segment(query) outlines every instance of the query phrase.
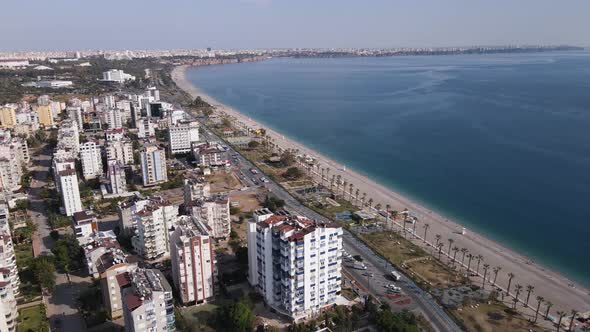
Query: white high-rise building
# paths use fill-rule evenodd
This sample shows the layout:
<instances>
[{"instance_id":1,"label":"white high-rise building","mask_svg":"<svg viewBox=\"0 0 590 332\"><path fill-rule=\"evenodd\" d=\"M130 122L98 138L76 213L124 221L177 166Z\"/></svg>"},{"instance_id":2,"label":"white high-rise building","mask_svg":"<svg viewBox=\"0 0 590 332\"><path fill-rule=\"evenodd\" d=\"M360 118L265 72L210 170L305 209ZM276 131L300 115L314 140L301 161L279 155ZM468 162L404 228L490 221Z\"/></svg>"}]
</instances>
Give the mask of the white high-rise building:
<instances>
[{"instance_id":1,"label":"white high-rise building","mask_svg":"<svg viewBox=\"0 0 590 332\"><path fill-rule=\"evenodd\" d=\"M153 123L150 118L143 118L136 121L136 128L138 128L138 138L145 138L153 136L155 136L155 128Z\"/></svg>"},{"instance_id":2,"label":"white high-rise building","mask_svg":"<svg viewBox=\"0 0 590 332\"><path fill-rule=\"evenodd\" d=\"M200 176L193 176L185 174L186 178L184 180L184 186L183 190L184 194L184 200L185 204L189 202L194 200L203 199L210 196L210 185L208 181L206 181L204 177Z\"/></svg>"},{"instance_id":3,"label":"white high-rise building","mask_svg":"<svg viewBox=\"0 0 590 332\"><path fill-rule=\"evenodd\" d=\"M167 171L165 151L159 148L155 145L146 145L140 154L143 184L145 186L150 186L159 184L167 181Z\"/></svg>"},{"instance_id":4,"label":"white high-rise building","mask_svg":"<svg viewBox=\"0 0 590 332\"><path fill-rule=\"evenodd\" d=\"M13 293L15 297L19 296L20 292L19 288L20 284L20 279L18 273L19 272L16 263L16 259L9 222L9 208L4 204L0 204L0 269L4 275L4 281L10 282Z\"/></svg>"},{"instance_id":5,"label":"white high-rise building","mask_svg":"<svg viewBox=\"0 0 590 332\"><path fill-rule=\"evenodd\" d=\"M123 312L125 332L176 331L175 322L173 292L164 275L158 270L138 269L129 273L131 283L129 287L125 288L123 292Z\"/></svg>"},{"instance_id":6,"label":"white high-rise building","mask_svg":"<svg viewBox=\"0 0 590 332\"><path fill-rule=\"evenodd\" d=\"M178 215L178 207L160 199L155 198L150 200L139 209L132 210L132 216L136 231L132 239L132 244L137 254L147 259L153 259L169 255L169 236L168 231L171 226Z\"/></svg>"},{"instance_id":7,"label":"white high-rise building","mask_svg":"<svg viewBox=\"0 0 590 332\"><path fill-rule=\"evenodd\" d=\"M62 122L58 131L57 140L57 149L70 150L77 156L79 152L80 148L79 137L79 130L83 127L77 125L76 120L70 119L62 121Z\"/></svg>"},{"instance_id":8,"label":"white high-rise building","mask_svg":"<svg viewBox=\"0 0 590 332\"><path fill-rule=\"evenodd\" d=\"M17 303L14 293L14 288L10 279L10 273L9 269L0 266L0 331L7 331L11 332L16 330L18 314Z\"/></svg>"},{"instance_id":9,"label":"white high-rise building","mask_svg":"<svg viewBox=\"0 0 590 332\"><path fill-rule=\"evenodd\" d=\"M123 126L123 116L121 110L117 108L112 108L105 111L105 121L108 125L109 130L110 129L115 129L122 128Z\"/></svg>"},{"instance_id":10,"label":"white high-rise building","mask_svg":"<svg viewBox=\"0 0 590 332\"><path fill-rule=\"evenodd\" d=\"M342 229L338 225L320 224L302 217L272 216L264 220L249 222L247 230L249 269L249 281L263 296L267 304L279 312L298 320L319 313L321 309L334 304L341 289L341 267Z\"/></svg>"},{"instance_id":11,"label":"white high-rise building","mask_svg":"<svg viewBox=\"0 0 590 332\"><path fill-rule=\"evenodd\" d=\"M122 70L112 69L106 72L103 72L103 80L112 82L123 83L130 80L135 80L135 77L129 74L125 73Z\"/></svg>"},{"instance_id":12,"label":"white high-rise building","mask_svg":"<svg viewBox=\"0 0 590 332\"><path fill-rule=\"evenodd\" d=\"M78 180L75 168L73 167L73 163L63 163L63 169L57 171L56 184L59 193L60 193L64 214L71 217L76 212L83 211L79 190Z\"/></svg>"},{"instance_id":13,"label":"white high-rise building","mask_svg":"<svg viewBox=\"0 0 590 332\"><path fill-rule=\"evenodd\" d=\"M68 113L68 118L75 122L76 123L78 128L81 129L83 128L83 122L82 107L80 106L67 106L66 109L67 115Z\"/></svg>"},{"instance_id":14,"label":"white high-rise building","mask_svg":"<svg viewBox=\"0 0 590 332\"><path fill-rule=\"evenodd\" d=\"M194 121L179 121L176 125L169 127L169 146L171 154L176 154L187 153L191 152L192 144L199 141L199 126L198 122Z\"/></svg>"},{"instance_id":15,"label":"white high-rise building","mask_svg":"<svg viewBox=\"0 0 590 332\"><path fill-rule=\"evenodd\" d=\"M106 163L108 164L108 169L107 174L110 186L111 194L122 194L127 192L127 187L126 182L125 171L123 165L117 160L110 160Z\"/></svg>"},{"instance_id":16,"label":"white high-rise building","mask_svg":"<svg viewBox=\"0 0 590 332\"><path fill-rule=\"evenodd\" d=\"M133 147L131 140L127 139L122 140L118 141L107 142L105 148L107 160L113 159L118 161L124 165L133 165L134 162Z\"/></svg>"},{"instance_id":17,"label":"white high-rise building","mask_svg":"<svg viewBox=\"0 0 590 332\"><path fill-rule=\"evenodd\" d=\"M229 199L226 197L217 196L219 197L209 197L202 199L193 200L185 203L185 207L189 212L193 216L205 223L211 230L210 234L215 238L228 238L231 231L231 225Z\"/></svg>"},{"instance_id":18,"label":"white high-rise building","mask_svg":"<svg viewBox=\"0 0 590 332\"><path fill-rule=\"evenodd\" d=\"M174 230L170 235L170 251L172 266L172 273L175 286L179 293L181 301L183 305L197 304L208 302L214 297L215 267L214 252L211 239L206 225L196 219L189 216L179 216L174 226Z\"/></svg>"},{"instance_id":19,"label":"white high-rise building","mask_svg":"<svg viewBox=\"0 0 590 332\"><path fill-rule=\"evenodd\" d=\"M20 189L21 185L21 180L23 172L23 168L29 160L29 155L26 140L20 137L13 137L9 131L0 131L0 191L14 191Z\"/></svg>"},{"instance_id":20,"label":"white high-rise building","mask_svg":"<svg viewBox=\"0 0 590 332\"><path fill-rule=\"evenodd\" d=\"M80 157L82 168L82 172L84 179L93 179L99 177L103 174L103 168L101 155L99 145L95 142L90 141L85 143L81 144L80 149Z\"/></svg>"},{"instance_id":21,"label":"white high-rise building","mask_svg":"<svg viewBox=\"0 0 590 332\"><path fill-rule=\"evenodd\" d=\"M146 90L144 95L148 97L152 97L154 99L152 100L159 101L160 99L160 94L159 90L155 87L148 87Z\"/></svg>"}]
</instances>

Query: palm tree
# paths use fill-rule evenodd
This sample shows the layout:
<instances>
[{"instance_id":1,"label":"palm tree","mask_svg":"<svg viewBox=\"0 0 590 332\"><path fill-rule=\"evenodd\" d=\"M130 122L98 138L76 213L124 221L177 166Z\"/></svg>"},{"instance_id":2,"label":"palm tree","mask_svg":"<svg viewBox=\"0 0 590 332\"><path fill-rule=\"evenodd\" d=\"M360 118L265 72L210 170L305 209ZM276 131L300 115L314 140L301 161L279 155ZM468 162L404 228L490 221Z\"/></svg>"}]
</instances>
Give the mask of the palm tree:
<instances>
[{"instance_id":1,"label":"palm tree","mask_svg":"<svg viewBox=\"0 0 590 332\"><path fill-rule=\"evenodd\" d=\"M423 241L426 243L427 242L426 237L428 229L431 226L427 223L426 222L423 226L424 230L424 234Z\"/></svg>"},{"instance_id":2,"label":"palm tree","mask_svg":"<svg viewBox=\"0 0 590 332\"><path fill-rule=\"evenodd\" d=\"M443 243L439 243L438 245L437 243L438 251L438 258L440 261L441 257L442 249L444 245Z\"/></svg>"},{"instance_id":3,"label":"palm tree","mask_svg":"<svg viewBox=\"0 0 590 332\"><path fill-rule=\"evenodd\" d=\"M550 309L553 305L553 303L549 301L547 301L546 304L547 307L546 308L545 319L548 319L548 317Z\"/></svg>"},{"instance_id":4,"label":"palm tree","mask_svg":"<svg viewBox=\"0 0 590 332\"><path fill-rule=\"evenodd\" d=\"M464 248L460 248L462 249L460 250L462 254L461 265L464 265L465 254L466 255L468 251L468 249L463 247Z\"/></svg>"},{"instance_id":5,"label":"palm tree","mask_svg":"<svg viewBox=\"0 0 590 332\"><path fill-rule=\"evenodd\" d=\"M485 285L487 272L490 266L490 265L486 263L485 265L484 263L483 271L484 269L483 279L482 288L486 289L485 288Z\"/></svg>"},{"instance_id":6,"label":"palm tree","mask_svg":"<svg viewBox=\"0 0 590 332\"><path fill-rule=\"evenodd\" d=\"M513 305L513 309L515 309L518 301L518 299L514 298L512 299Z\"/></svg>"},{"instance_id":7,"label":"palm tree","mask_svg":"<svg viewBox=\"0 0 590 332\"><path fill-rule=\"evenodd\" d=\"M561 323L563 318L566 314L566 312L562 311L557 311L558 317L559 315L559 320L557 326L557 332L559 332L561 327Z\"/></svg>"},{"instance_id":8,"label":"palm tree","mask_svg":"<svg viewBox=\"0 0 590 332\"><path fill-rule=\"evenodd\" d=\"M483 260L483 256L480 254L476 256L476 257L478 261L477 265L476 274L480 275L479 274L479 268L481 260Z\"/></svg>"},{"instance_id":9,"label":"palm tree","mask_svg":"<svg viewBox=\"0 0 590 332\"><path fill-rule=\"evenodd\" d=\"M506 290L506 295L509 295L510 293L510 289L512 280L515 275L511 272L509 272L508 275L509 277L508 286Z\"/></svg>"},{"instance_id":10,"label":"palm tree","mask_svg":"<svg viewBox=\"0 0 590 332\"><path fill-rule=\"evenodd\" d=\"M447 256L450 257L450 253L452 246L453 242L454 244L454 239L451 238L449 239L448 240L449 243Z\"/></svg>"},{"instance_id":11,"label":"palm tree","mask_svg":"<svg viewBox=\"0 0 590 332\"><path fill-rule=\"evenodd\" d=\"M326 169L326 182L328 182L329 175L330 171L330 169L328 166Z\"/></svg>"},{"instance_id":12,"label":"palm tree","mask_svg":"<svg viewBox=\"0 0 590 332\"><path fill-rule=\"evenodd\" d=\"M376 210L379 211L381 210L382 206L379 202L375 207Z\"/></svg>"},{"instance_id":13,"label":"palm tree","mask_svg":"<svg viewBox=\"0 0 590 332\"><path fill-rule=\"evenodd\" d=\"M441 235L440 234L436 234L435 237L436 241L436 245L438 248L438 245L441 239Z\"/></svg>"},{"instance_id":14,"label":"palm tree","mask_svg":"<svg viewBox=\"0 0 590 332\"><path fill-rule=\"evenodd\" d=\"M499 272L502 268L500 267L496 267L494 268L493 269L494 277L493 281L493 285L496 285L496 282L497 276Z\"/></svg>"},{"instance_id":15,"label":"palm tree","mask_svg":"<svg viewBox=\"0 0 590 332\"><path fill-rule=\"evenodd\" d=\"M459 250L460 249L456 246L454 246L452 250L454 251L453 262L453 266L456 261L456 256Z\"/></svg>"},{"instance_id":16,"label":"palm tree","mask_svg":"<svg viewBox=\"0 0 590 332\"><path fill-rule=\"evenodd\" d=\"M528 306L529 299L531 294L533 291L535 287L531 285L527 285L526 289L527 291L526 303L525 306Z\"/></svg>"},{"instance_id":17,"label":"palm tree","mask_svg":"<svg viewBox=\"0 0 590 332\"><path fill-rule=\"evenodd\" d=\"M516 284L515 287L515 297L517 300L518 301L519 296L521 291L522 291L523 286L519 285L521 284Z\"/></svg>"},{"instance_id":18,"label":"palm tree","mask_svg":"<svg viewBox=\"0 0 590 332\"><path fill-rule=\"evenodd\" d=\"M330 181L330 191L333 191L333 188L335 181L336 176L334 175L332 175L332 177Z\"/></svg>"},{"instance_id":19,"label":"palm tree","mask_svg":"<svg viewBox=\"0 0 590 332\"><path fill-rule=\"evenodd\" d=\"M339 192L341 184L341 175L337 175L336 180L336 187L335 196L337 197L339 194Z\"/></svg>"},{"instance_id":20,"label":"palm tree","mask_svg":"<svg viewBox=\"0 0 590 332\"><path fill-rule=\"evenodd\" d=\"M367 194L365 193L363 193L361 199L361 205L363 206L360 206L364 208L365 204L365 202Z\"/></svg>"},{"instance_id":21,"label":"palm tree","mask_svg":"<svg viewBox=\"0 0 590 332\"><path fill-rule=\"evenodd\" d=\"M544 300L544 298L540 296L537 296L536 298L538 302L535 314L534 322L536 323L537 321L538 315L540 308L540 307Z\"/></svg>"},{"instance_id":22,"label":"palm tree","mask_svg":"<svg viewBox=\"0 0 590 332\"><path fill-rule=\"evenodd\" d=\"M346 199L346 190L348 186L348 183L345 179L343 182L343 188L342 186L343 190L342 188L343 192L343 197L342 197L345 201Z\"/></svg>"},{"instance_id":23,"label":"palm tree","mask_svg":"<svg viewBox=\"0 0 590 332\"><path fill-rule=\"evenodd\" d=\"M355 192L355 205L358 205L358 202L360 193L360 189L357 188Z\"/></svg>"},{"instance_id":24,"label":"palm tree","mask_svg":"<svg viewBox=\"0 0 590 332\"><path fill-rule=\"evenodd\" d=\"M351 183L349 185L349 194L350 200L352 203L353 197L353 193L354 185L355 184Z\"/></svg>"},{"instance_id":25,"label":"palm tree","mask_svg":"<svg viewBox=\"0 0 590 332\"><path fill-rule=\"evenodd\" d=\"M568 330L570 331L574 331L572 329L573 322L578 312L576 310L572 309L571 312L571 316L572 314L570 321Z\"/></svg>"},{"instance_id":26,"label":"palm tree","mask_svg":"<svg viewBox=\"0 0 590 332\"><path fill-rule=\"evenodd\" d=\"M467 270L469 273L470 269L470 265L473 257L476 257L470 253L467 254L468 259L468 263Z\"/></svg>"},{"instance_id":27,"label":"palm tree","mask_svg":"<svg viewBox=\"0 0 590 332\"><path fill-rule=\"evenodd\" d=\"M374 201L373 198L369 198L368 203L368 207L371 208L372 208L372 205Z\"/></svg>"},{"instance_id":28,"label":"palm tree","mask_svg":"<svg viewBox=\"0 0 590 332\"><path fill-rule=\"evenodd\" d=\"M416 226L418 222L418 219L416 218L414 218L413 231L414 239L416 236Z\"/></svg>"}]
</instances>

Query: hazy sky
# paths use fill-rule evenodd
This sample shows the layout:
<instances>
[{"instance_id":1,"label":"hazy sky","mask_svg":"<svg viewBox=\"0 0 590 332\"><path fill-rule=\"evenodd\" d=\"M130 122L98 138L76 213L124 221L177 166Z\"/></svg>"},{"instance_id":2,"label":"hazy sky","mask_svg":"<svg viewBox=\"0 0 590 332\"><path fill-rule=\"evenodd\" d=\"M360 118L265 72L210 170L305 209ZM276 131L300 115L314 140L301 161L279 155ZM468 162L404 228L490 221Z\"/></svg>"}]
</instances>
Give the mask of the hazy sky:
<instances>
[{"instance_id":1,"label":"hazy sky","mask_svg":"<svg viewBox=\"0 0 590 332\"><path fill-rule=\"evenodd\" d=\"M566 44L590 46L590 0L584 0L352 0L63 0L0 0L0 50L84 49L191 48L349 47L451 46L520 44Z\"/></svg>"}]
</instances>

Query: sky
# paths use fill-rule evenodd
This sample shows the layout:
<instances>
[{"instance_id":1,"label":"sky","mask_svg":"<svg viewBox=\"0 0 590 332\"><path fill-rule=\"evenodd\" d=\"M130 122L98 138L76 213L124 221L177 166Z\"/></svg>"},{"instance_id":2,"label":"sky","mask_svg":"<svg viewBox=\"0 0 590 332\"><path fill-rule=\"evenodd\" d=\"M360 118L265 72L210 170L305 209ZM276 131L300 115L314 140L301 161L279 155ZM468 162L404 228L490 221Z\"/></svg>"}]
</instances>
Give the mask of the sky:
<instances>
[{"instance_id":1,"label":"sky","mask_svg":"<svg viewBox=\"0 0 590 332\"><path fill-rule=\"evenodd\" d=\"M189 48L218 48L347 47L426 47L525 44L564 44L590 47L590 1L586 0L383 0L102 0L0 0L0 50L148 49Z\"/></svg>"}]
</instances>

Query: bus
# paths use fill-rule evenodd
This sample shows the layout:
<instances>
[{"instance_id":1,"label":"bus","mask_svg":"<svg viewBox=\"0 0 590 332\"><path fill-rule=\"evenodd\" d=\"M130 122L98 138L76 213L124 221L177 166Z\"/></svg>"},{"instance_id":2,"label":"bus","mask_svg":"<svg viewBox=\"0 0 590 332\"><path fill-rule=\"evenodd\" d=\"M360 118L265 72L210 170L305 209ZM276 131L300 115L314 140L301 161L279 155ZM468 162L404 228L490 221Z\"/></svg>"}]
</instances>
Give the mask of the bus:
<instances>
[{"instance_id":1,"label":"bus","mask_svg":"<svg viewBox=\"0 0 590 332\"><path fill-rule=\"evenodd\" d=\"M392 271L391 274L391 276L394 281L398 281L401 280L402 277L401 276L398 272L394 271Z\"/></svg>"}]
</instances>

